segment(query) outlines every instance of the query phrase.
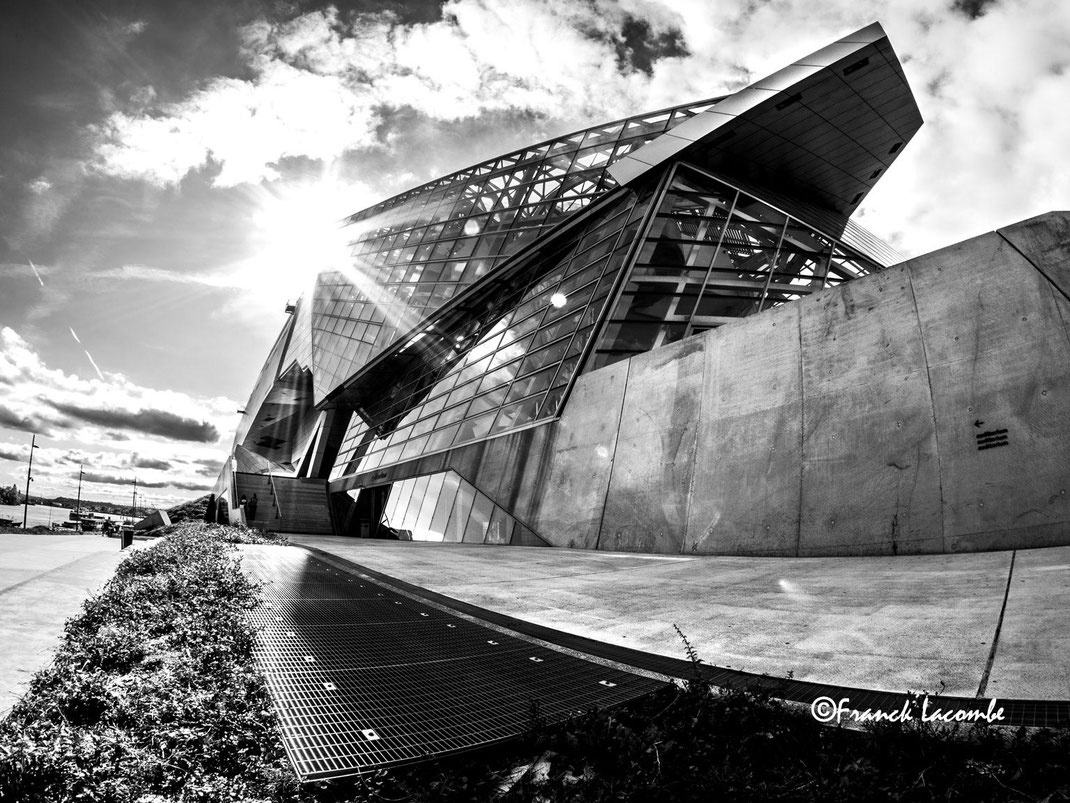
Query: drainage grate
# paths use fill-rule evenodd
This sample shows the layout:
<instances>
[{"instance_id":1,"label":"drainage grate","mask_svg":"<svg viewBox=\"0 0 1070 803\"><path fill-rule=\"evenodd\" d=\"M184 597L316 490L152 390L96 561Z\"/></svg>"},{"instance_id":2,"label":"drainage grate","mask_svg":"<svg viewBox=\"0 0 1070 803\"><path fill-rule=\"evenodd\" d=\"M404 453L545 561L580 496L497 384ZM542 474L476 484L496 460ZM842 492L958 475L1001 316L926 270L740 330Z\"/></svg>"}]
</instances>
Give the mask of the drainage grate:
<instances>
[{"instance_id":1,"label":"drainage grate","mask_svg":"<svg viewBox=\"0 0 1070 803\"><path fill-rule=\"evenodd\" d=\"M401 594L365 576L337 569L302 550L273 546L243 546L243 569L263 586L264 605L250 616L258 631L255 654L275 703L285 747L298 774L305 779L337 777L418 761L511 738L530 728L534 709L542 721L555 722L589 709L622 703L657 689L660 682L577 658L483 626Z\"/></svg>"}]
</instances>

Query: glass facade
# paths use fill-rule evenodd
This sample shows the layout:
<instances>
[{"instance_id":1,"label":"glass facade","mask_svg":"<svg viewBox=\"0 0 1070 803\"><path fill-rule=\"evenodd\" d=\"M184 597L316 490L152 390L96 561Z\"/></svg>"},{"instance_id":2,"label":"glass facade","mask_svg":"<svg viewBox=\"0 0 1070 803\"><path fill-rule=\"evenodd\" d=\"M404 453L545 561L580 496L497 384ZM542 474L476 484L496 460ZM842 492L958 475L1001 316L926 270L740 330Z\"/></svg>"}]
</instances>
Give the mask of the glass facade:
<instances>
[{"instance_id":1,"label":"glass facade","mask_svg":"<svg viewBox=\"0 0 1070 803\"><path fill-rule=\"evenodd\" d=\"M816 229L717 178L686 165L678 165L598 342L592 370L865 274L880 267Z\"/></svg>"},{"instance_id":2,"label":"glass facade","mask_svg":"<svg viewBox=\"0 0 1070 803\"><path fill-rule=\"evenodd\" d=\"M632 191L621 191L592 213L589 221L539 255L532 268L489 287L484 299L471 303L481 313L460 321L455 330L417 335L410 344L425 355L391 387L381 388L382 402L352 418L331 478L394 464L512 430L555 416L577 371L649 206ZM452 343L451 349L431 344Z\"/></svg>"},{"instance_id":3,"label":"glass facade","mask_svg":"<svg viewBox=\"0 0 1070 803\"><path fill-rule=\"evenodd\" d=\"M396 483L391 487L381 522L398 533L402 540L510 545L543 546L548 545L530 529L453 471L448 471L409 479Z\"/></svg>"},{"instance_id":4,"label":"glass facade","mask_svg":"<svg viewBox=\"0 0 1070 803\"><path fill-rule=\"evenodd\" d=\"M322 273L314 292L312 336L317 358L315 384L317 402L367 362L466 287L480 279L512 255L616 186L606 168L628 153L715 104L713 99L598 126L518 151L425 184L354 215L346 221L352 268Z\"/></svg>"},{"instance_id":5,"label":"glass facade","mask_svg":"<svg viewBox=\"0 0 1070 803\"><path fill-rule=\"evenodd\" d=\"M433 320L395 355L402 366L385 383L373 385L351 419L330 479L401 463L555 418L577 373L607 365L864 274L880 267L813 227L763 201L689 165L678 164L648 217L654 190L617 190L568 233L550 240L548 245L467 300L466 311L444 326Z\"/></svg>"}]
</instances>

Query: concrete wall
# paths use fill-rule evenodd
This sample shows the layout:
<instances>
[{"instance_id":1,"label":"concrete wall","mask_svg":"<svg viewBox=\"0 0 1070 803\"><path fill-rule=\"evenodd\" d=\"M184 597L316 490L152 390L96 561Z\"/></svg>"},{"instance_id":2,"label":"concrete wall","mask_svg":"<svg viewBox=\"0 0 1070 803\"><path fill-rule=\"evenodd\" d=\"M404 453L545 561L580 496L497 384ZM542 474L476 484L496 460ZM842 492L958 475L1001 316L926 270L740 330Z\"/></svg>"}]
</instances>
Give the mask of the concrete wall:
<instances>
[{"instance_id":1,"label":"concrete wall","mask_svg":"<svg viewBox=\"0 0 1070 803\"><path fill-rule=\"evenodd\" d=\"M926 255L872 276L584 376L550 440L548 483L532 524L543 537L558 545L646 551L754 555L835 555L951 552L1070 543L1070 298L1070 215L1048 215ZM978 435L1004 429L1008 445L978 450ZM999 444L999 434L981 438Z\"/></svg>"},{"instance_id":2,"label":"concrete wall","mask_svg":"<svg viewBox=\"0 0 1070 803\"><path fill-rule=\"evenodd\" d=\"M671 553L799 556L934 553L1070 544L1070 213L1052 213L938 251L859 280L580 377L559 421L392 469L389 479L450 466L555 546Z\"/></svg>"}]
</instances>

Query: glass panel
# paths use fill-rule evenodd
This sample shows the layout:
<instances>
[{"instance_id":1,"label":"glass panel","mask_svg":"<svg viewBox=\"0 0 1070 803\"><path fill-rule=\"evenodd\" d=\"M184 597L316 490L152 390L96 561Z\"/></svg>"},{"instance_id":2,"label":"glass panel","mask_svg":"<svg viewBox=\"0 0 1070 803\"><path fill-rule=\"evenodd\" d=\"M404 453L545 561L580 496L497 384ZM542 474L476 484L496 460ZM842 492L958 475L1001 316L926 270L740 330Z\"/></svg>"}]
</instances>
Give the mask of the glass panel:
<instances>
[{"instance_id":1,"label":"glass panel","mask_svg":"<svg viewBox=\"0 0 1070 803\"><path fill-rule=\"evenodd\" d=\"M463 541L467 543L483 543L487 533L493 512L494 506L491 500L483 494L477 491L467 526L464 532Z\"/></svg>"},{"instance_id":2,"label":"glass panel","mask_svg":"<svg viewBox=\"0 0 1070 803\"><path fill-rule=\"evenodd\" d=\"M512 538L514 525L514 519L506 513L499 506L494 506L493 512L488 526L485 543L502 545L509 544Z\"/></svg>"},{"instance_id":3,"label":"glass panel","mask_svg":"<svg viewBox=\"0 0 1070 803\"><path fill-rule=\"evenodd\" d=\"M433 515L437 506L445 475L439 474L430 475L424 497L424 501L415 519L413 530L415 540L427 540L427 533Z\"/></svg>"},{"instance_id":4,"label":"glass panel","mask_svg":"<svg viewBox=\"0 0 1070 803\"><path fill-rule=\"evenodd\" d=\"M415 479L411 496L405 512L401 518L402 524L400 528L411 531L415 529L415 523L421 508L425 500L425 496L429 481L429 476L423 476Z\"/></svg>"},{"instance_id":5,"label":"glass panel","mask_svg":"<svg viewBox=\"0 0 1070 803\"><path fill-rule=\"evenodd\" d=\"M458 491L454 501L444 535L443 540L451 542L461 542L466 531L471 510L475 500L476 490L468 483L462 480L458 484Z\"/></svg>"},{"instance_id":6,"label":"glass panel","mask_svg":"<svg viewBox=\"0 0 1070 803\"><path fill-rule=\"evenodd\" d=\"M533 420L537 411L538 403L541 397L534 397L518 403L503 407L500 411L491 432L499 432L523 426Z\"/></svg>"},{"instance_id":7,"label":"glass panel","mask_svg":"<svg viewBox=\"0 0 1070 803\"><path fill-rule=\"evenodd\" d=\"M454 505L461 481L459 476L451 471L443 474L443 479L435 510L428 528L430 540L444 541L447 530L448 521Z\"/></svg>"},{"instance_id":8,"label":"glass panel","mask_svg":"<svg viewBox=\"0 0 1070 803\"><path fill-rule=\"evenodd\" d=\"M431 435L427 443L425 453L432 453L447 448L451 445L461 424L454 424L454 425L438 430Z\"/></svg>"}]
</instances>

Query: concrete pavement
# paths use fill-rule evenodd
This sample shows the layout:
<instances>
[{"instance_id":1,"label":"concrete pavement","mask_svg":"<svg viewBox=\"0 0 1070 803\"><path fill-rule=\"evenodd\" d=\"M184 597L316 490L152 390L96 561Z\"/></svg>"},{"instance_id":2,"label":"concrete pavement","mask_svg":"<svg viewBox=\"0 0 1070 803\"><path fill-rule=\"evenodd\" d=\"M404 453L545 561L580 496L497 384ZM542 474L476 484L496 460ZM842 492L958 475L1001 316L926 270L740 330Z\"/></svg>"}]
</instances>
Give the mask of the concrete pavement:
<instances>
[{"instance_id":1,"label":"concrete pavement","mask_svg":"<svg viewBox=\"0 0 1070 803\"><path fill-rule=\"evenodd\" d=\"M62 637L66 620L80 612L84 600L100 589L111 576L123 556L119 548L119 540L92 533L74 535L0 534L0 645L0 719L4 718L26 688L34 673L48 665Z\"/></svg>"},{"instance_id":2,"label":"concrete pavement","mask_svg":"<svg viewBox=\"0 0 1070 803\"><path fill-rule=\"evenodd\" d=\"M685 650L672 625L678 625L707 664L816 682L891 691L941 691L951 695L1050 700L1070 700L1070 670L1065 659L1070 637L1070 547L957 555L833 558L754 558L652 555L578 550L379 541L324 536L290 535L291 543L311 546L438 593L534 623L606 642L682 659Z\"/></svg>"}]
</instances>

